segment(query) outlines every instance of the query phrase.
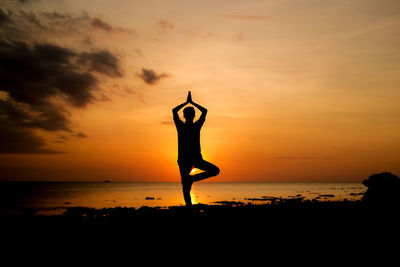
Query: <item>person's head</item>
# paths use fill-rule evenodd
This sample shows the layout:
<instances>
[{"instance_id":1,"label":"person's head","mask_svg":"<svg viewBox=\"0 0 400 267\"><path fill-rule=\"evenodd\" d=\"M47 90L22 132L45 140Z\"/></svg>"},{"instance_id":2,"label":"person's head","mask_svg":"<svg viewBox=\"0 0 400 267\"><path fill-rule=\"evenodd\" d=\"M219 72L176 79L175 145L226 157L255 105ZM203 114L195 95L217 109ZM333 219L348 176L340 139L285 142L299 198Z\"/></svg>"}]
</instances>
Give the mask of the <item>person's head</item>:
<instances>
[{"instance_id":1,"label":"person's head","mask_svg":"<svg viewBox=\"0 0 400 267\"><path fill-rule=\"evenodd\" d=\"M184 117L186 120L186 122L193 122L193 121L195 117L195 109L192 107L186 107L183 111Z\"/></svg>"}]
</instances>

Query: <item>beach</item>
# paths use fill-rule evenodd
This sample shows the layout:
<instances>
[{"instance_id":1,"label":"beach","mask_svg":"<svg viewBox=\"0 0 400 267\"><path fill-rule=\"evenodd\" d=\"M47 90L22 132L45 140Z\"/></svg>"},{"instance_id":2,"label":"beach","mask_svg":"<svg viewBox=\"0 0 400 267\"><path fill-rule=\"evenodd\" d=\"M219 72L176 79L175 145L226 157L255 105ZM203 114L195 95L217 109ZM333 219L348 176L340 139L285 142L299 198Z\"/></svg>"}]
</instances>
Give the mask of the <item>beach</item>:
<instances>
[{"instance_id":1,"label":"beach","mask_svg":"<svg viewBox=\"0 0 400 267\"><path fill-rule=\"evenodd\" d=\"M138 209L143 206L156 208L157 207L165 209L169 207L184 205L182 190L180 183L145 183L91 182L2 182L0 186L0 213L7 214L60 215L70 208L77 207L83 207L97 209L122 207ZM313 201L359 201L367 188L360 183L210 183L200 182L194 184L192 190L192 198L193 204L216 205L227 202L247 204L270 204L280 199L297 199Z\"/></svg>"},{"instance_id":2,"label":"beach","mask_svg":"<svg viewBox=\"0 0 400 267\"><path fill-rule=\"evenodd\" d=\"M22 194L30 204L24 207L22 197L19 201L9 201L7 205L15 205L6 208L3 195L1 218L3 229L8 229L7 234L24 238L33 235L48 235L52 238L69 238L73 236L79 239L88 235L97 238L103 235L121 240L126 236L146 242L168 238L188 239L207 237L211 239L219 236L257 239L259 235L264 236L265 240L286 238L291 241L300 239L304 242L321 239L320 233L324 233L324 239L317 242L326 242L327 238L335 239L339 236L346 238L358 238L379 227L385 231L398 224L395 211L387 206L381 206L377 209L369 207L360 199L366 189L359 184L273 184L220 184L204 183L203 192L198 185L195 191L198 197L207 192L212 200L208 203L195 203L191 209L179 203L182 197L179 184L149 184L105 183L31 184L13 184L15 191L10 194L17 196ZM116 205L128 195L134 199L132 188L136 188L136 197L141 196L141 203L149 203L146 205ZM170 193L177 196L176 205L154 205L155 200L162 201L168 194L167 188L171 189ZM105 199L103 193L107 191L120 192L121 199L115 198L116 204L110 206L110 201L98 202ZM74 196L70 199L82 199L83 195L87 200L79 205L73 202L60 204L58 198L63 195ZM227 188L236 194L235 198L224 198L217 193L222 188ZM338 192L346 191L346 195L355 199L344 199L332 194L333 191ZM268 194L281 187L280 195ZM312 199L306 194L317 193ZM27 194L27 187L34 191ZM97 199L94 192L103 197ZM291 189L309 192L295 192ZM320 188L318 192L311 190ZM141 189L146 190L138 194ZM282 191L282 186L287 189ZM99 202L103 205L96 206Z\"/></svg>"},{"instance_id":3,"label":"beach","mask_svg":"<svg viewBox=\"0 0 400 267\"><path fill-rule=\"evenodd\" d=\"M216 201L211 204L195 204L190 209L182 205L162 206L142 206L138 207L118 206L96 208L92 207L64 205L57 213L44 213L32 208L27 208L18 213L2 213L0 217L5 242L25 251L37 250L43 247L57 251L60 247L68 250L73 249L81 251L96 250L104 252L126 250L134 250L136 256L158 253L173 253L174 258L182 254L198 253L191 250L206 250L207 254L222 257L237 250L243 256L256 254L262 258L263 253L295 253L301 251L309 253L334 252L348 253L356 247L368 246L371 238L376 240L393 236L396 232L399 221L396 210L383 208L375 209L366 206L362 200L331 200L332 196L325 199L305 199L302 195L289 198L275 198L250 195L245 202L237 200L226 200ZM153 199L148 199L146 203L151 203Z\"/></svg>"},{"instance_id":4,"label":"beach","mask_svg":"<svg viewBox=\"0 0 400 267\"><path fill-rule=\"evenodd\" d=\"M330 245L349 240L355 244L373 232L380 235L386 231L390 231L385 236L394 232L389 229L396 229L399 221L392 210L384 211L379 211L367 208L361 201L314 201L298 199L281 199L273 203L267 204L247 204L231 201L210 205L198 204L189 209L183 206L173 206L165 208L144 206L138 209L125 207L105 208L99 209L83 207L69 207L62 215L29 215L1 216L4 227L13 238L19 237L23 240L34 235L33 240L45 240L50 239L57 243L65 239L74 238L73 242L83 239L87 242L102 239L111 239L120 244L124 240L130 240L141 246L153 246L174 240L185 243L212 242L211 246L221 245L223 249L236 243L238 247L249 246L265 246L257 242L266 242L270 245L280 244L291 250L298 242L309 245Z\"/></svg>"},{"instance_id":5,"label":"beach","mask_svg":"<svg viewBox=\"0 0 400 267\"><path fill-rule=\"evenodd\" d=\"M364 213L366 208L360 199L366 188L359 183L196 183L192 189L193 208L184 207L180 183L98 183L1 183L1 215L8 220L23 224L27 223L52 226L60 225L139 225L143 223L146 226L162 221L166 224L190 220L190 225L196 224L200 221L224 221L229 225L241 223L256 223L260 221L278 226L285 221L312 221L319 217L335 215L339 218Z\"/></svg>"}]
</instances>

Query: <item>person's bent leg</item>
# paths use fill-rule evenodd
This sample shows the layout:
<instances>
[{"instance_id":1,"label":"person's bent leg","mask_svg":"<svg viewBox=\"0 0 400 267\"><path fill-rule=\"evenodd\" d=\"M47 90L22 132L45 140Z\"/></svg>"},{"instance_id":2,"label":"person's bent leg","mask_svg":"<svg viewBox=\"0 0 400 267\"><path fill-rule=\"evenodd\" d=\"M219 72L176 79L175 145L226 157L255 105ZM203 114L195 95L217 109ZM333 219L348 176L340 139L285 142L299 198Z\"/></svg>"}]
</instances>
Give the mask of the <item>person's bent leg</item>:
<instances>
[{"instance_id":1,"label":"person's bent leg","mask_svg":"<svg viewBox=\"0 0 400 267\"><path fill-rule=\"evenodd\" d=\"M215 165L202 159L202 160L199 161L195 163L195 168L205 171L203 172L192 176L194 182L195 181L200 181L211 177L216 176L220 173L220 169Z\"/></svg>"}]
</instances>

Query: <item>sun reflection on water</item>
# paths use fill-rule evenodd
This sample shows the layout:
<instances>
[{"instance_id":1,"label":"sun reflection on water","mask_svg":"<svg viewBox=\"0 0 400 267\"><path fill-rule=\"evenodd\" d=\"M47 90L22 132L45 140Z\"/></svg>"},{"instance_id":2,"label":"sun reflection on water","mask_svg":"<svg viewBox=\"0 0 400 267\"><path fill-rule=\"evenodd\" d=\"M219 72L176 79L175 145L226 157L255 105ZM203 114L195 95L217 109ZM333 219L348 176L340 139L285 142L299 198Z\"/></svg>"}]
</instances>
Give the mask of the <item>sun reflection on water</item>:
<instances>
[{"instance_id":1,"label":"sun reflection on water","mask_svg":"<svg viewBox=\"0 0 400 267\"><path fill-rule=\"evenodd\" d=\"M197 197L192 191L190 194L192 202L192 204L199 204L199 202Z\"/></svg>"}]
</instances>

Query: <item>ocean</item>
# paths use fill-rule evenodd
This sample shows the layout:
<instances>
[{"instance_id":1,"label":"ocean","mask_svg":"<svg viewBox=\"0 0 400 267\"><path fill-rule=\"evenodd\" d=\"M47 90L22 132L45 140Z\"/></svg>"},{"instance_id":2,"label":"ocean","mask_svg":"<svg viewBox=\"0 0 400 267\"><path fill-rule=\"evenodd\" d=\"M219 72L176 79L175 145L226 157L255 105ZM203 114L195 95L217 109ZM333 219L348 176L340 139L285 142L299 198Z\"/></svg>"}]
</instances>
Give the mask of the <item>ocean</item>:
<instances>
[{"instance_id":1,"label":"ocean","mask_svg":"<svg viewBox=\"0 0 400 267\"><path fill-rule=\"evenodd\" d=\"M67 207L74 207L78 206L94 208L131 207L138 208L143 206L156 207L163 207L184 205L180 183L161 183L101 182L0 182L0 214L16 214L30 212L37 214L62 214ZM200 182L194 184L192 188L192 200L194 204L215 204L222 201L237 201L258 204L267 203L270 198L302 198L306 200L316 199L320 201L339 200L359 200L367 188L360 183L230 183Z\"/></svg>"}]
</instances>

